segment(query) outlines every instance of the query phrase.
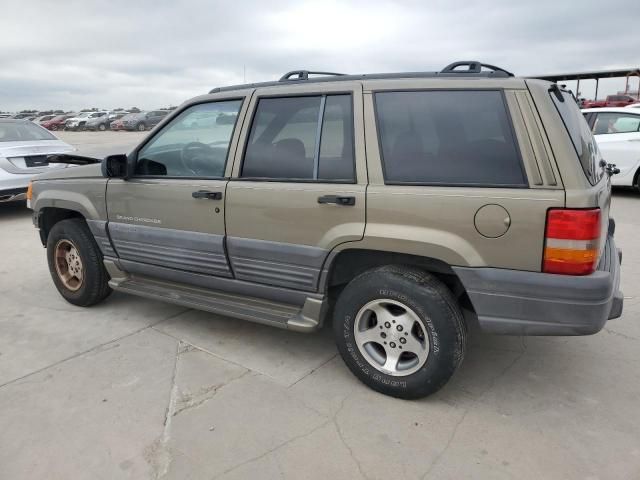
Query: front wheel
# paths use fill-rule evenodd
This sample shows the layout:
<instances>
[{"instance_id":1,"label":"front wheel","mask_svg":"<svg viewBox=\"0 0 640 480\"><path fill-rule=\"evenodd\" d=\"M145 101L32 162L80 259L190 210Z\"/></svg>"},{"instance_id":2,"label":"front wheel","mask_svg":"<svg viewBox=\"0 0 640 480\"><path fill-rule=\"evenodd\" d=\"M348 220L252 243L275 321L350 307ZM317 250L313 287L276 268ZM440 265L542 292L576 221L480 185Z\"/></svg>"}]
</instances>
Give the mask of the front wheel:
<instances>
[{"instance_id":1,"label":"front wheel","mask_svg":"<svg viewBox=\"0 0 640 480\"><path fill-rule=\"evenodd\" d=\"M69 302L75 305L86 307L99 303L107 297L112 291L108 285L109 277L103 265L103 257L85 221L77 218L61 220L53 226L47 238L47 256L50 273L56 287L61 295Z\"/></svg>"},{"instance_id":2,"label":"front wheel","mask_svg":"<svg viewBox=\"0 0 640 480\"><path fill-rule=\"evenodd\" d=\"M105 131L107 127L106 126L105 124L100 124L98 127L99 130L101 131Z\"/></svg>"},{"instance_id":3,"label":"front wheel","mask_svg":"<svg viewBox=\"0 0 640 480\"><path fill-rule=\"evenodd\" d=\"M142 131L141 132L146 130L146 125L142 122L138 124L137 129L138 131Z\"/></svg>"},{"instance_id":4,"label":"front wheel","mask_svg":"<svg viewBox=\"0 0 640 480\"><path fill-rule=\"evenodd\" d=\"M334 318L334 332L338 350L350 370L364 383L376 391L399 398L410 399L420 398L434 393L446 384L463 360L466 346L466 328L460 308L449 289L435 277L423 271L403 266L386 266L367 271L350 282L342 292L336 304Z\"/></svg>"}]
</instances>

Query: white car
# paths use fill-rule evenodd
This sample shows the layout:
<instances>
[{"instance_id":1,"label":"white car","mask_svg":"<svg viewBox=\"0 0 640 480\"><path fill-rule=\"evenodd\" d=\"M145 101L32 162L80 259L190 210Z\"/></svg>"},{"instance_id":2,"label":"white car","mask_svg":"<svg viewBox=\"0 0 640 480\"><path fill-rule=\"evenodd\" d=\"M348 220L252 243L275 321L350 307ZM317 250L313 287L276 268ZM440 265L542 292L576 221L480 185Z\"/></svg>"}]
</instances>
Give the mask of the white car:
<instances>
[{"instance_id":1,"label":"white car","mask_svg":"<svg viewBox=\"0 0 640 480\"><path fill-rule=\"evenodd\" d=\"M614 164L620 169L620 173L611 177L612 185L640 187L640 108L616 107L605 107L582 110L595 138L603 158L607 163Z\"/></svg>"},{"instance_id":2,"label":"white car","mask_svg":"<svg viewBox=\"0 0 640 480\"><path fill-rule=\"evenodd\" d=\"M640 109L640 102L636 103L634 103L626 106L623 108L631 108Z\"/></svg>"},{"instance_id":3,"label":"white car","mask_svg":"<svg viewBox=\"0 0 640 480\"><path fill-rule=\"evenodd\" d=\"M108 115L109 112L103 111L93 111L91 112L82 112L75 117L69 118L65 123L65 130L79 130L83 129L86 123L92 119Z\"/></svg>"},{"instance_id":4,"label":"white car","mask_svg":"<svg viewBox=\"0 0 640 480\"><path fill-rule=\"evenodd\" d=\"M53 154L69 153L75 150L72 146L60 140L46 129L27 120L7 119L0 119L0 203L25 199L29 181L35 175L53 168L66 168L68 164L49 164L47 156Z\"/></svg>"}]
</instances>

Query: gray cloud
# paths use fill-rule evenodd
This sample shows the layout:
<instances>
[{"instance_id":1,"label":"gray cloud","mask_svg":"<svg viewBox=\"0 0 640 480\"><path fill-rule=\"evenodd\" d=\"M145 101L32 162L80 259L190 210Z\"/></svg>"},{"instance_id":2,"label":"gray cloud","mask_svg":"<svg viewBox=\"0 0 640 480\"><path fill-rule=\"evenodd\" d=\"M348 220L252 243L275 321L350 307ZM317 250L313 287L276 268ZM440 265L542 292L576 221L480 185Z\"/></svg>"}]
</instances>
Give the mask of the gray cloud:
<instances>
[{"instance_id":1,"label":"gray cloud","mask_svg":"<svg viewBox=\"0 0 640 480\"><path fill-rule=\"evenodd\" d=\"M636 22L640 15L640 2L611 0L605 4L589 0L562 2L556 0L430 1L288 1L284 0L221 2L193 0L179 2L162 0L92 2L80 1L52 1L7 2L0 17L0 110L60 107L71 110L94 105L107 108L136 105L145 109L177 103L217 86L242 82L246 72L246 81L271 80L290 70L300 68L326 69L353 73L400 71L436 70L457 59L480 59L523 75L638 66ZM623 80L605 82L604 90L615 91L624 87ZM592 93L592 86L584 85L584 94ZM626 15L607 15L623 11Z\"/></svg>"}]
</instances>

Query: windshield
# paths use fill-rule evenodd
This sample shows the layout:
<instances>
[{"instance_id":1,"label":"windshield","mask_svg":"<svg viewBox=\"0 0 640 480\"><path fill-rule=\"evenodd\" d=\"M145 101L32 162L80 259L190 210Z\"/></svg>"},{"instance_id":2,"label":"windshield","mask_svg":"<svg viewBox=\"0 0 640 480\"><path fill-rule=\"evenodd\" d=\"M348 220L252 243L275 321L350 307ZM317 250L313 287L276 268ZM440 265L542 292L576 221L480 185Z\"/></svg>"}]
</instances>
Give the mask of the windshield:
<instances>
[{"instance_id":1,"label":"windshield","mask_svg":"<svg viewBox=\"0 0 640 480\"><path fill-rule=\"evenodd\" d=\"M0 122L0 142L26 141L43 140L56 140L57 138L51 134L45 129L38 126L32 123Z\"/></svg>"}]
</instances>

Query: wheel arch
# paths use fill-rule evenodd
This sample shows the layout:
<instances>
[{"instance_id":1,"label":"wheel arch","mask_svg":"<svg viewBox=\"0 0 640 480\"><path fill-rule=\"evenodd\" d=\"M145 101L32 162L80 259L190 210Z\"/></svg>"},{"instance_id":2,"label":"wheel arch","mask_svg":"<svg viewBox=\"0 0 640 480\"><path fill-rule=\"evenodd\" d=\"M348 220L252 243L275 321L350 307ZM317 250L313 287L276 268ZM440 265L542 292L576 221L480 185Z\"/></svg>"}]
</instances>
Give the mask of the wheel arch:
<instances>
[{"instance_id":1,"label":"wheel arch","mask_svg":"<svg viewBox=\"0 0 640 480\"><path fill-rule=\"evenodd\" d=\"M63 220L74 218L78 218L84 220L86 220L85 216L77 210L67 208L53 207L43 207L38 213L38 226L40 233L40 238L43 246L46 246L48 237L51 230L55 224Z\"/></svg>"},{"instance_id":2,"label":"wheel arch","mask_svg":"<svg viewBox=\"0 0 640 480\"><path fill-rule=\"evenodd\" d=\"M439 259L430 257L372 249L351 248L332 253L327 260L320 281L320 292L328 293L330 298L334 296L352 279L370 269L387 265L399 265L417 268L433 275L445 284L451 291L463 308L474 312L473 306L461 281L451 266L446 262Z\"/></svg>"}]
</instances>

